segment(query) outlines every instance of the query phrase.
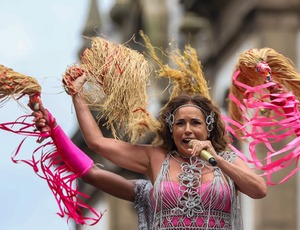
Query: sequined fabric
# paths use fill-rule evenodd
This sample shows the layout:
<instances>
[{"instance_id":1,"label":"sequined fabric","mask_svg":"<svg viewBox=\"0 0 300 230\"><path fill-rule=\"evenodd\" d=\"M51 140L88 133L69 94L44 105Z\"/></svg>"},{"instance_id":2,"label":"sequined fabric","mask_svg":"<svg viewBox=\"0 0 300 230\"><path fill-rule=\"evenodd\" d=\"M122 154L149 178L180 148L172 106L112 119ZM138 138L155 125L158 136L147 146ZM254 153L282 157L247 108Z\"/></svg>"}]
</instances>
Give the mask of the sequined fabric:
<instances>
[{"instance_id":1,"label":"sequined fabric","mask_svg":"<svg viewBox=\"0 0 300 230\"><path fill-rule=\"evenodd\" d=\"M134 203L134 207L136 211L138 218L138 229L141 230L149 230L153 229L152 227L154 212L150 192L153 187L150 181L148 180L138 179L135 185L135 193L136 195Z\"/></svg>"}]
</instances>

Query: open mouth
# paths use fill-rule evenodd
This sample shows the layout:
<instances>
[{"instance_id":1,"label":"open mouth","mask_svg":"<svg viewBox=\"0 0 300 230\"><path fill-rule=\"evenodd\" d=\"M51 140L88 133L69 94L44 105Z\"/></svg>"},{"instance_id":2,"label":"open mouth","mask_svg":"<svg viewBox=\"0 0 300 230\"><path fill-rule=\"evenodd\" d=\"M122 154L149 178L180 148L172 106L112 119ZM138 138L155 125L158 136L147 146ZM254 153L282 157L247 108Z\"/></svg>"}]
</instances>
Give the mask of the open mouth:
<instances>
[{"instance_id":1,"label":"open mouth","mask_svg":"<svg viewBox=\"0 0 300 230\"><path fill-rule=\"evenodd\" d=\"M195 140L190 138L186 138L181 141L186 144L188 144L191 140Z\"/></svg>"}]
</instances>

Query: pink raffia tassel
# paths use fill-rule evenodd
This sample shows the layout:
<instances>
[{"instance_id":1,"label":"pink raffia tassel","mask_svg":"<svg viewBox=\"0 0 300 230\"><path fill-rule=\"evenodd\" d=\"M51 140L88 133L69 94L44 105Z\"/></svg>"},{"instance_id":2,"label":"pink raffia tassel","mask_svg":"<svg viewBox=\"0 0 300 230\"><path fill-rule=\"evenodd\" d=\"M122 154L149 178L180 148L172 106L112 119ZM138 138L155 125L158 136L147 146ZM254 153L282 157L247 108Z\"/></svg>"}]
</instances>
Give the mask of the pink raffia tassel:
<instances>
[{"instance_id":1,"label":"pink raffia tassel","mask_svg":"<svg viewBox=\"0 0 300 230\"><path fill-rule=\"evenodd\" d=\"M300 152L300 114L298 110L299 103L297 99L293 94L288 92L274 93L270 93L270 88L281 89L279 85L271 81L271 70L267 63L261 61L256 67L261 76L266 78L265 84L254 86L249 86L237 80L241 70L237 70L233 76L233 83L239 87L244 89L244 99L240 101L232 94L229 95L229 99L236 103L242 112L242 122L238 122L225 116L223 117L227 123L228 132L238 138L249 142L249 150L250 156L246 156L233 146L232 147L245 160L257 169L263 171L262 176L266 176L268 184L273 185L285 182L299 170L298 163ZM288 174L278 182L272 181L271 176L275 173L289 167L294 167L292 170L288 169ZM266 151L266 156L258 152L258 147L263 147L261 151ZM285 146L279 149L278 148L280 142L288 143ZM290 140L290 137L296 137L293 140Z\"/></svg>"},{"instance_id":2,"label":"pink raffia tassel","mask_svg":"<svg viewBox=\"0 0 300 230\"><path fill-rule=\"evenodd\" d=\"M88 199L89 196L79 191L77 181L80 176L78 173L74 173L72 169L62 160L62 154L54 144L52 140L40 145L37 149L34 150L30 159L17 159L18 155L22 149L27 149L24 145L25 140L31 137L38 138L38 140L50 137L51 133L43 133L39 131L35 131L35 124L31 121L26 121L33 116L26 115L19 118L15 121L0 124L0 129L20 135L25 136L12 157L12 161L15 163L25 163L32 167L34 171L38 176L46 181L58 205L59 209L58 215L61 217L67 217L67 221L73 219L77 224L88 225L94 225L99 222L103 214L86 204L82 199ZM91 216L85 216L82 212L87 209Z\"/></svg>"}]
</instances>

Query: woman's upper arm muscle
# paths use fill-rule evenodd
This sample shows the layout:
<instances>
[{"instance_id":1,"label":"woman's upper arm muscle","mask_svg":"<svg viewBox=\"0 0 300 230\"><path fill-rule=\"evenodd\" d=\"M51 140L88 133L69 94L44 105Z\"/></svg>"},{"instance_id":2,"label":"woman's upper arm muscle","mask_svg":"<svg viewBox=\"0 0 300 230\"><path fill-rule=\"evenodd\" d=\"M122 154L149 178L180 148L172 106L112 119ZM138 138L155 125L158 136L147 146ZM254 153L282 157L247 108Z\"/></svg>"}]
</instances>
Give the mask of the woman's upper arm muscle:
<instances>
[{"instance_id":1,"label":"woman's upper arm muscle","mask_svg":"<svg viewBox=\"0 0 300 230\"><path fill-rule=\"evenodd\" d=\"M90 146L91 150L100 155L119 166L126 169L140 173L144 174L149 175L150 165L150 161L149 156L151 155L150 152L155 151L155 147L149 145L145 145L131 144L123 141L110 138L105 138L103 137L98 139L100 140L92 146Z\"/></svg>"},{"instance_id":2,"label":"woman's upper arm muscle","mask_svg":"<svg viewBox=\"0 0 300 230\"><path fill-rule=\"evenodd\" d=\"M73 97L73 101L81 131L84 137L85 141L90 149L96 153L102 156L121 167L137 172L149 175L150 164L149 157L150 146L133 145L123 141L111 138L104 137L89 109L82 98L77 94Z\"/></svg>"},{"instance_id":3,"label":"woman's upper arm muscle","mask_svg":"<svg viewBox=\"0 0 300 230\"><path fill-rule=\"evenodd\" d=\"M238 186L240 191L255 199L264 198L262 197L266 196L267 190L266 182L265 181L261 176L256 174L240 157L237 157L234 162L234 163L237 167L241 169L240 173L237 174L241 175L237 178L239 178L236 182L237 186ZM239 172L240 170L237 169L236 172Z\"/></svg>"}]
</instances>

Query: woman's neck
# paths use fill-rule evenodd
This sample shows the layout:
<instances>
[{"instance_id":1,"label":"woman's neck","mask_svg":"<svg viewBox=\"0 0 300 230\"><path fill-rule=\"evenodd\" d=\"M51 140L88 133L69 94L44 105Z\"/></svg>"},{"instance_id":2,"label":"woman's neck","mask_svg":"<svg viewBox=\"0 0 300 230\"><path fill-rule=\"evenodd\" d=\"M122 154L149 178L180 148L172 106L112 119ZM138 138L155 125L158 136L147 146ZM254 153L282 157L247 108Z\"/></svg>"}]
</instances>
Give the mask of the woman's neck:
<instances>
[{"instance_id":1,"label":"woman's neck","mask_svg":"<svg viewBox=\"0 0 300 230\"><path fill-rule=\"evenodd\" d=\"M173 151L173 154L178 156L182 158L183 159L188 159L192 156L187 156L183 154L178 152L179 151L174 150L176 151Z\"/></svg>"}]
</instances>

